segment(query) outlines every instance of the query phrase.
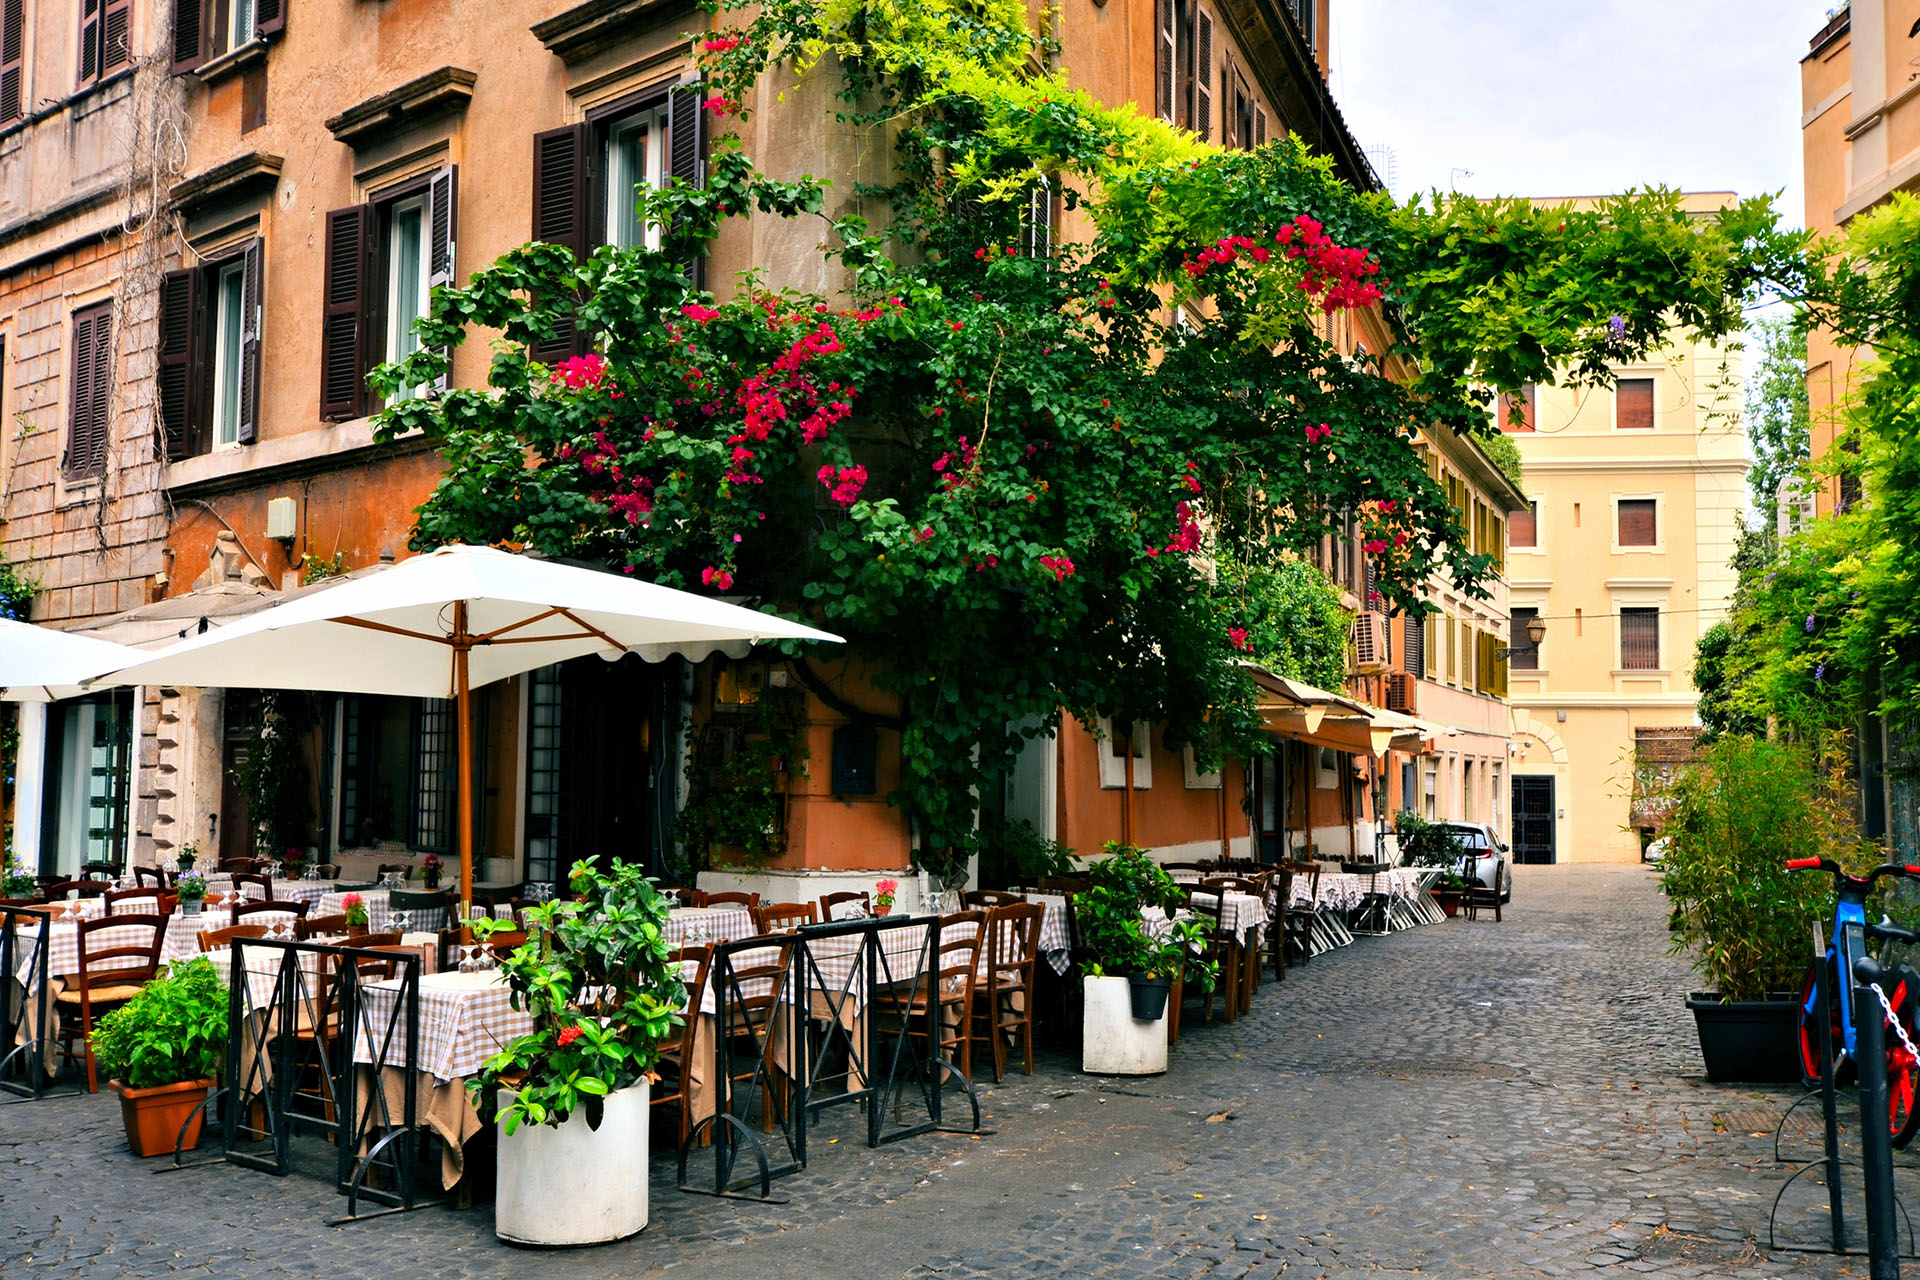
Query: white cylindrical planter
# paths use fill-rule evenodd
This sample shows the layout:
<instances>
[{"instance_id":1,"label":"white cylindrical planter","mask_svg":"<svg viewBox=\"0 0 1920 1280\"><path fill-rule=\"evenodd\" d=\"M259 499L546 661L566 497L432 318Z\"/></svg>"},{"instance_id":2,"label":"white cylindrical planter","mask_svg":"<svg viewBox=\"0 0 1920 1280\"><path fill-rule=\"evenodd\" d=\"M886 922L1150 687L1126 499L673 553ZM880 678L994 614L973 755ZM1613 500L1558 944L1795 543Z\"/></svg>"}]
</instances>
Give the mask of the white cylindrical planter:
<instances>
[{"instance_id":1,"label":"white cylindrical planter","mask_svg":"<svg viewBox=\"0 0 1920 1280\"><path fill-rule=\"evenodd\" d=\"M1147 1021L1133 1018L1129 979L1125 977L1091 976L1083 977L1083 1071L1091 1074L1144 1075L1164 1072L1169 1064L1165 1017Z\"/></svg>"},{"instance_id":2,"label":"white cylindrical planter","mask_svg":"<svg viewBox=\"0 0 1920 1280\"><path fill-rule=\"evenodd\" d=\"M497 1237L514 1243L547 1246L585 1245L615 1241L637 1233L648 1224L649 1086L645 1081L607 1096L599 1130L590 1129L584 1112L577 1110L558 1127L522 1123L510 1137L499 1125L498 1176L495 1211ZM503 1109L513 1096L502 1091Z\"/></svg>"}]
</instances>

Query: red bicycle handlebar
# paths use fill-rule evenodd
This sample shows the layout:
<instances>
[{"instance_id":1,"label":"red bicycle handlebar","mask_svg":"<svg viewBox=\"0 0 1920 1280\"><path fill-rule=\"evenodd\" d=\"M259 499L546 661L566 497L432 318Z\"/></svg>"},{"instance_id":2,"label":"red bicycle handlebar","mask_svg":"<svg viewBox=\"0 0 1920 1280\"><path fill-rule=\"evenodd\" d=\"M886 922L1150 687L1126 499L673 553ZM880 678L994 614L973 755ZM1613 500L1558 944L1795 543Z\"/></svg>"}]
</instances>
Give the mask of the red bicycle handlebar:
<instances>
[{"instance_id":1,"label":"red bicycle handlebar","mask_svg":"<svg viewBox=\"0 0 1920 1280\"><path fill-rule=\"evenodd\" d=\"M1785 864L1786 870L1820 869L1823 860L1819 858L1802 858L1790 860Z\"/></svg>"}]
</instances>

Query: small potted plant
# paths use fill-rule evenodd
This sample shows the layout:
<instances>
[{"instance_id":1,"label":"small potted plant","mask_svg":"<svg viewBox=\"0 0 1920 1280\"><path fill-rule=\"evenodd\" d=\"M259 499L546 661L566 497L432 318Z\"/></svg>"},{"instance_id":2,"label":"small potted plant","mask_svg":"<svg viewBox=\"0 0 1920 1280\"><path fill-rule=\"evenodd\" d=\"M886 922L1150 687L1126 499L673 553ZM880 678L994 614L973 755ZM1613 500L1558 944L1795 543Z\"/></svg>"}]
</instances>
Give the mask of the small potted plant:
<instances>
[{"instance_id":1,"label":"small potted plant","mask_svg":"<svg viewBox=\"0 0 1920 1280\"><path fill-rule=\"evenodd\" d=\"M1463 841L1453 829L1442 824L1429 822L1411 810L1403 810L1395 818L1395 830L1403 865L1440 871L1428 889L1446 917L1454 917L1459 909L1466 883L1459 873L1466 851Z\"/></svg>"},{"instance_id":2,"label":"small potted plant","mask_svg":"<svg viewBox=\"0 0 1920 1280\"><path fill-rule=\"evenodd\" d=\"M183 873L195 867L198 857L197 845L191 842L181 846L176 856L177 869Z\"/></svg>"},{"instance_id":3,"label":"small potted plant","mask_svg":"<svg viewBox=\"0 0 1920 1280\"><path fill-rule=\"evenodd\" d=\"M1083 1071L1102 1074L1150 1074L1165 1070L1167 1058L1163 1018L1175 977L1186 973L1208 990L1217 977L1216 965L1203 958L1208 921L1175 919L1185 900L1185 890L1141 849L1109 842L1106 857L1088 868L1093 887L1073 898L1083 951ZM1150 925L1147 911L1156 909L1160 918Z\"/></svg>"},{"instance_id":4,"label":"small potted plant","mask_svg":"<svg viewBox=\"0 0 1920 1280\"><path fill-rule=\"evenodd\" d=\"M200 915L207 892L207 882L203 873L187 868L179 873L174 886L174 892L183 915L191 916Z\"/></svg>"},{"instance_id":5,"label":"small potted plant","mask_svg":"<svg viewBox=\"0 0 1920 1280\"><path fill-rule=\"evenodd\" d=\"M97 1066L121 1100L123 1123L129 1145L137 1156L149 1157L197 1147L204 1114L197 1110L222 1071L228 1038L229 995L212 963L203 956L175 964L169 974L145 985L132 999L104 1016L91 1032L90 1042Z\"/></svg>"},{"instance_id":6,"label":"small potted plant","mask_svg":"<svg viewBox=\"0 0 1920 1280\"><path fill-rule=\"evenodd\" d=\"M512 989L514 1006L530 1013L534 1028L487 1061L469 1083L484 1116L495 1118L499 1129L495 1234L510 1242L549 1246L580 1245L623 1239L648 1225L649 1083L663 1041L679 1023L686 996L678 966L669 963L666 930L671 904L637 865L614 861L608 873L582 860L570 872L572 897L529 906L523 914L529 940L503 959L499 973ZM475 920L472 926L481 940L512 922Z\"/></svg>"},{"instance_id":7,"label":"small potted plant","mask_svg":"<svg viewBox=\"0 0 1920 1280\"><path fill-rule=\"evenodd\" d=\"M884 917L890 914L899 886L899 880L891 878L884 878L876 881L873 898L873 912L876 917Z\"/></svg>"},{"instance_id":8,"label":"small potted plant","mask_svg":"<svg viewBox=\"0 0 1920 1280\"><path fill-rule=\"evenodd\" d=\"M341 900L341 909L344 916L348 937L353 938L365 936L368 931L368 911L364 897L358 893L346 893Z\"/></svg>"},{"instance_id":9,"label":"small potted plant","mask_svg":"<svg viewBox=\"0 0 1920 1280\"><path fill-rule=\"evenodd\" d=\"M283 875L290 880L300 879L306 860L306 851L298 848L289 848L283 854L280 860Z\"/></svg>"},{"instance_id":10,"label":"small potted plant","mask_svg":"<svg viewBox=\"0 0 1920 1280\"><path fill-rule=\"evenodd\" d=\"M24 899L32 897L37 888L37 881L33 874L29 872L17 861L9 861L5 867L4 874L0 876L0 896L9 899Z\"/></svg>"},{"instance_id":11,"label":"small potted plant","mask_svg":"<svg viewBox=\"0 0 1920 1280\"><path fill-rule=\"evenodd\" d=\"M439 889L441 880L443 863L437 854L429 852L423 860L422 865L424 881L424 887L428 889Z\"/></svg>"}]
</instances>

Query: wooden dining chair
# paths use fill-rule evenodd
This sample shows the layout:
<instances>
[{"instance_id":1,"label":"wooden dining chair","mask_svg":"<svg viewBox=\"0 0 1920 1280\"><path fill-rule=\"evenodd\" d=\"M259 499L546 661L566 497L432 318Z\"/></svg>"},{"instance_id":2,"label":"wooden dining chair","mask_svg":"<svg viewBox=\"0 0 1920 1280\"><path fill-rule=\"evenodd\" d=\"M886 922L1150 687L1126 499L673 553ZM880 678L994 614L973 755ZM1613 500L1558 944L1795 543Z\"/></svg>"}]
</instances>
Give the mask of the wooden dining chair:
<instances>
[{"instance_id":1,"label":"wooden dining chair","mask_svg":"<svg viewBox=\"0 0 1920 1280\"><path fill-rule=\"evenodd\" d=\"M1323 869L1321 861L1285 861L1280 868L1289 874L1291 882L1283 916L1284 942L1288 960L1305 964L1312 958L1317 920L1318 889ZM1305 882L1305 905L1293 905L1293 887Z\"/></svg>"},{"instance_id":2,"label":"wooden dining chair","mask_svg":"<svg viewBox=\"0 0 1920 1280\"><path fill-rule=\"evenodd\" d=\"M346 935L349 925L344 912L295 920L295 937L297 941L308 941L318 937L336 937Z\"/></svg>"},{"instance_id":3,"label":"wooden dining chair","mask_svg":"<svg viewBox=\"0 0 1920 1280\"><path fill-rule=\"evenodd\" d=\"M529 932L523 929L498 930L489 935L484 944L496 958L505 959L529 940Z\"/></svg>"},{"instance_id":4,"label":"wooden dining chair","mask_svg":"<svg viewBox=\"0 0 1920 1280\"><path fill-rule=\"evenodd\" d=\"M859 902L862 915L871 915L871 894L865 891L830 892L819 897L820 918L821 922L833 922L836 918L834 908L842 903Z\"/></svg>"},{"instance_id":5,"label":"wooden dining chair","mask_svg":"<svg viewBox=\"0 0 1920 1280\"><path fill-rule=\"evenodd\" d=\"M274 899L274 881L264 874L243 872L231 874L230 880L235 890L240 891L243 885L256 885L262 890L262 900L270 902Z\"/></svg>"},{"instance_id":6,"label":"wooden dining chair","mask_svg":"<svg viewBox=\"0 0 1920 1280\"><path fill-rule=\"evenodd\" d=\"M760 905L753 908L756 931L763 934L790 932L802 926L818 923L817 905L812 902L792 902Z\"/></svg>"},{"instance_id":7,"label":"wooden dining chair","mask_svg":"<svg viewBox=\"0 0 1920 1280\"><path fill-rule=\"evenodd\" d=\"M392 890L388 896L389 915L398 923L401 931L433 932L449 924L458 925L449 908L457 911L457 903L451 890L416 891Z\"/></svg>"},{"instance_id":8,"label":"wooden dining chair","mask_svg":"<svg viewBox=\"0 0 1920 1280\"><path fill-rule=\"evenodd\" d=\"M693 1056L696 1044L696 1026L700 1013L712 952L710 943L671 950L667 957L668 965L679 969L688 996L682 1022L659 1046L659 1058L655 1067L661 1079L653 1085L649 1108L670 1104L674 1105L677 1122L676 1146L685 1144L693 1127L691 1084Z\"/></svg>"},{"instance_id":9,"label":"wooden dining chair","mask_svg":"<svg viewBox=\"0 0 1920 1280\"><path fill-rule=\"evenodd\" d=\"M1186 908L1193 917L1206 920L1211 924L1206 951L1207 956L1218 965L1219 975L1212 990L1204 992L1204 1020L1211 1023L1216 996L1222 1000L1225 1023L1232 1023L1239 1014L1238 1002L1240 978L1240 944L1223 927L1223 895L1194 888L1187 890Z\"/></svg>"},{"instance_id":10,"label":"wooden dining chair","mask_svg":"<svg viewBox=\"0 0 1920 1280\"><path fill-rule=\"evenodd\" d=\"M137 866L132 870L136 887L152 887L162 890L170 886L165 873L161 868L150 866Z\"/></svg>"},{"instance_id":11,"label":"wooden dining chair","mask_svg":"<svg viewBox=\"0 0 1920 1280\"><path fill-rule=\"evenodd\" d=\"M55 882L45 886L44 895L50 901L62 900L71 892L81 899L104 897L112 887L105 882L68 880Z\"/></svg>"},{"instance_id":12,"label":"wooden dining chair","mask_svg":"<svg viewBox=\"0 0 1920 1280\"><path fill-rule=\"evenodd\" d=\"M233 938L263 938L267 931L267 926L259 924L238 924L222 928L202 930L197 935L198 948L202 954L210 954L228 946Z\"/></svg>"},{"instance_id":13,"label":"wooden dining chair","mask_svg":"<svg viewBox=\"0 0 1920 1280\"><path fill-rule=\"evenodd\" d=\"M146 888L137 888L123 891L111 891L103 895L106 916L125 915L165 915L170 913L163 904L163 899L169 896L162 891Z\"/></svg>"},{"instance_id":14,"label":"wooden dining chair","mask_svg":"<svg viewBox=\"0 0 1920 1280\"><path fill-rule=\"evenodd\" d=\"M258 860L248 857L221 860L216 870L226 873L251 873L256 871L258 866Z\"/></svg>"},{"instance_id":15,"label":"wooden dining chair","mask_svg":"<svg viewBox=\"0 0 1920 1280\"><path fill-rule=\"evenodd\" d=\"M995 890L978 889L965 891L961 897L965 908L989 909L994 907L1019 904L1026 901L1025 897L1017 893Z\"/></svg>"},{"instance_id":16,"label":"wooden dining chair","mask_svg":"<svg viewBox=\"0 0 1920 1280\"><path fill-rule=\"evenodd\" d=\"M1004 1079L1009 1034L1019 1035L1023 1043L1025 1075L1034 1073L1034 1012L1036 1003L1035 966L1045 908L1039 904L1018 902L991 907L986 918L987 944L973 1011L973 1040L984 1039L990 1050L996 1084Z\"/></svg>"},{"instance_id":17,"label":"wooden dining chair","mask_svg":"<svg viewBox=\"0 0 1920 1280\"><path fill-rule=\"evenodd\" d=\"M906 1035L926 1040L929 1011L937 1025L936 1044L929 1045L929 1052L943 1056L970 1080L974 998L987 912L975 909L940 916L938 945L930 971L920 973L902 1014Z\"/></svg>"},{"instance_id":18,"label":"wooden dining chair","mask_svg":"<svg viewBox=\"0 0 1920 1280\"><path fill-rule=\"evenodd\" d=\"M55 997L57 1024L54 1037L66 1062L79 1059L70 1046L75 1038L82 1042L89 1092L98 1092L97 1068L90 1040L96 1017L127 1002L157 976L166 920L157 915L107 917L79 922L76 931L76 969ZM99 937L106 929L115 931L111 936Z\"/></svg>"},{"instance_id":19,"label":"wooden dining chair","mask_svg":"<svg viewBox=\"0 0 1920 1280\"><path fill-rule=\"evenodd\" d=\"M391 872L398 872L406 882L410 883L414 867L408 863L392 863L388 864L378 864L377 877L383 877Z\"/></svg>"},{"instance_id":20,"label":"wooden dining chair","mask_svg":"<svg viewBox=\"0 0 1920 1280\"><path fill-rule=\"evenodd\" d=\"M341 868L339 864L327 863L314 864L314 872L321 880L336 881L340 878Z\"/></svg>"},{"instance_id":21,"label":"wooden dining chair","mask_svg":"<svg viewBox=\"0 0 1920 1280\"><path fill-rule=\"evenodd\" d=\"M750 912L758 908L761 901L761 895L755 892L723 891L725 892L706 892L700 905L707 908L733 905L746 907Z\"/></svg>"}]
</instances>

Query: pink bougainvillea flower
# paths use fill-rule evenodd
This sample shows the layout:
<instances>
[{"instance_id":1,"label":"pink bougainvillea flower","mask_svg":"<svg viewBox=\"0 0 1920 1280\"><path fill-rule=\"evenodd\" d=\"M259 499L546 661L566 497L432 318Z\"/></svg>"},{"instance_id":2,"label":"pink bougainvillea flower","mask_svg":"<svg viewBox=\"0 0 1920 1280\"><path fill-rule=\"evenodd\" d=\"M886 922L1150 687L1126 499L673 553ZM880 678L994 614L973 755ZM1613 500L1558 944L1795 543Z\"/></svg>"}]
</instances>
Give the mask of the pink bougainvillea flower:
<instances>
[{"instance_id":1,"label":"pink bougainvillea flower","mask_svg":"<svg viewBox=\"0 0 1920 1280\"><path fill-rule=\"evenodd\" d=\"M1368 539L1362 546L1365 553L1371 555L1377 555L1384 552L1387 548L1387 544L1383 539Z\"/></svg>"},{"instance_id":2,"label":"pink bougainvillea flower","mask_svg":"<svg viewBox=\"0 0 1920 1280\"><path fill-rule=\"evenodd\" d=\"M1237 649L1244 651L1251 649L1248 629L1240 627L1229 627L1226 632L1230 643Z\"/></svg>"}]
</instances>

